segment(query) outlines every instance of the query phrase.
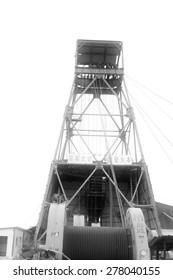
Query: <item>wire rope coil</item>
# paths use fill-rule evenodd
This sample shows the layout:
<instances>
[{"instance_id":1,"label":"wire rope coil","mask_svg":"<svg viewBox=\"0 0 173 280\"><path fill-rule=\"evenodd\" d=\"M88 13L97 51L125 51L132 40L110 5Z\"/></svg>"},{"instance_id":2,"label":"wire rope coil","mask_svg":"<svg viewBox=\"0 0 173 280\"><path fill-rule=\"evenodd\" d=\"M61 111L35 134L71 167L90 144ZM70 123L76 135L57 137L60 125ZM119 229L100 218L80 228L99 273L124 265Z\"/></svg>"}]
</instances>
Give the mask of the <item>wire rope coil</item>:
<instances>
[{"instance_id":1,"label":"wire rope coil","mask_svg":"<svg viewBox=\"0 0 173 280\"><path fill-rule=\"evenodd\" d=\"M64 229L64 233L63 252L66 256L72 260L123 260L132 259L130 247L130 241L129 234L125 228L101 227L75 227L77 226L69 227L66 226Z\"/></svg>"}]
</instances>

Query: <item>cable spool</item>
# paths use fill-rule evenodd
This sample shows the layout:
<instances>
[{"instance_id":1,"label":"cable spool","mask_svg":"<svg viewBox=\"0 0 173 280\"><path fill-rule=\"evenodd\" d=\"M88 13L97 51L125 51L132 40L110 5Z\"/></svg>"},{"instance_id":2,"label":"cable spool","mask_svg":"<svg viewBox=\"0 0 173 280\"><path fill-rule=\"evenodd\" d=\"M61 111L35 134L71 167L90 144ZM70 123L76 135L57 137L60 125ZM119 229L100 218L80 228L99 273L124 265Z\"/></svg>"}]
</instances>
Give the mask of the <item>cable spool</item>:
<instances>
[{"instance_id":1,"label":"cable spool","mask_svg":"<svg viewBox=\"0 0 173 280\"><path fill-rule=\"evenodd\" d=\"M129 235L126 229L124 228L96 227L64 227L64 233L63 252L66 256L72 260L123 260L132 259L132 256L130 248L130 241Z\"/></svg>"}]
</instances>

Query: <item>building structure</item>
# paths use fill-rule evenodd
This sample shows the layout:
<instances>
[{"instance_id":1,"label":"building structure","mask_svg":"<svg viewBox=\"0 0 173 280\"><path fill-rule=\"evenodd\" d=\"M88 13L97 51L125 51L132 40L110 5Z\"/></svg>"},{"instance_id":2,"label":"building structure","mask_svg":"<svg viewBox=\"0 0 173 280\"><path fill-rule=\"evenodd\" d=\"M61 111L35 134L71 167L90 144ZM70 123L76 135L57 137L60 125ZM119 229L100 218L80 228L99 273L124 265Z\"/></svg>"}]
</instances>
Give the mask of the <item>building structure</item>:
<instances>
[{"instance_id":1,"label":"building structure","mask_svg":"<svg viewBox=\"0 0 173 280\"><path fill-rule=\"evenodd\" d=\"M31 244L33 235L32 230L28 230L18 227L7 227L5 228L0 228L0 260L5 259L19 259L20 257L21 250L22 250Z\"/></svg>"}]
</instances>

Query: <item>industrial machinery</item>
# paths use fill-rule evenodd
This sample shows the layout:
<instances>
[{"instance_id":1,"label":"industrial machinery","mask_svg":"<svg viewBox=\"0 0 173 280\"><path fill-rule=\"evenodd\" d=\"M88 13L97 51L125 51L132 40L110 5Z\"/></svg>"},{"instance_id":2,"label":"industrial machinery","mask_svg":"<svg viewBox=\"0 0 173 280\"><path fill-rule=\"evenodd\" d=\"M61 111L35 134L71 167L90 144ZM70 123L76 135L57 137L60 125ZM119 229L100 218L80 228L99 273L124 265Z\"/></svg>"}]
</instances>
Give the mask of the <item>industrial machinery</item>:
<instances>
[{"instance_id":1,"label":"industrial machinery","mask_svg":"<svg viewBox=\"0 0 173 280\"><path fill-rule=\"evenodd\" d=\"M45 253L47 258L81 260L86 259L96 259L100 260L107 259L134 259L139 260L155 258L159 258L159 254L163 251L166 256L166 251L173 249L173 237L164 238L161 227L147 167L144 157L137 128L133 109L131 105L124 77L123 46L121 41L77 40L74 79L68 103L65 109L61 130L53 161L51 165L47 186L35 233L34 247L37 258L42 258Z\"/></svg>"}]
</instances>

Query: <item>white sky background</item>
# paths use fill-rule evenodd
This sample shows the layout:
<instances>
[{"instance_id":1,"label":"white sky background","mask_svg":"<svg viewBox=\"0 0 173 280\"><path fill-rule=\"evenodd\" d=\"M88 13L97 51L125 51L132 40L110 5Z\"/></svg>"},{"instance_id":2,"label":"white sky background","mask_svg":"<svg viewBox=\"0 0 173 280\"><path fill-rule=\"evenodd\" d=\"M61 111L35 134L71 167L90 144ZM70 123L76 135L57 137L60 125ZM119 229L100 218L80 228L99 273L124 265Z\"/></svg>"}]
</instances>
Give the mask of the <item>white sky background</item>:
<instances>
[{"instance_id":1,"label":"white sky background","mask_svg":"<svg viewBox=\"0 0 173 280\"><path fill-rule=\"evenodd\" d=\"M163 114L131 82L129 76L153 91L173 102L173 84L172 80L173 58L173 41L172 34L173 22L171 1L136 0L128 1L75 0L71 1L31 1L17 1L1 0L0 5L0 139L0 227L13 226L20 226L26 228L36 224L47 182L51 162L53 158L63 117L64 108L67 103L74 74L74 56L77 39L123 40L124 44L124 56L126 80L130 92L153 119L173 144L173 135L172 131L173 121ZM156 201L162 202L173 205L173 165L167 157L139 114L138 110L134 107L138 126L146 161L147 162ZM156 97L149 92L145 91L164 110L173 117L173 106ZM156 131L159 140L169 155L173 159L173 147Z\"/></svg>"}]
</instances>

